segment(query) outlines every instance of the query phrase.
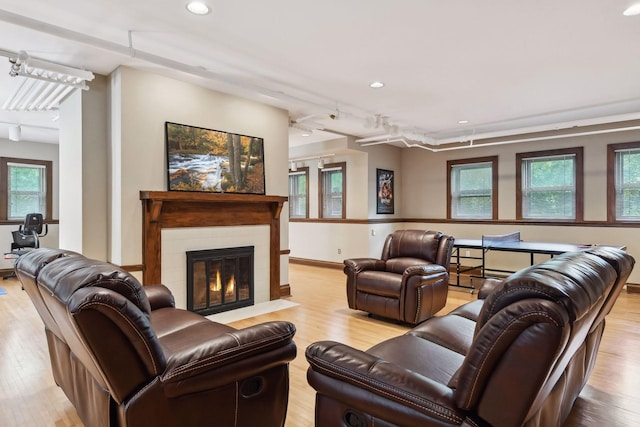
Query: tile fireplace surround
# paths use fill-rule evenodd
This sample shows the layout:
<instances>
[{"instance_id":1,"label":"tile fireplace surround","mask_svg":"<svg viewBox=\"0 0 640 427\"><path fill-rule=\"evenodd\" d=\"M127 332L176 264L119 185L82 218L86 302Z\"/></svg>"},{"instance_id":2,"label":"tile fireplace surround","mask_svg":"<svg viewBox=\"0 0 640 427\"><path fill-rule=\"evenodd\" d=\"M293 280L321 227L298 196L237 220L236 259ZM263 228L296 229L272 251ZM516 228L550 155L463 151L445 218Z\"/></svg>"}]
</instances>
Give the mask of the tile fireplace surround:
<instances>
[{"instance_id":1,"label":"tile fireplace surround","mask_svg":"<svg viewBox=\"0 0 640 427\"><path fill-rule=\"evenodd\" d=\"M223 227L265 225L269 225L269 299L274 300L290 294L288 285L280 286L280 214L284 203L289 198L282 196L274 196L210 193L150 191L141 191L140 195L143 205L143 261L144 265L143 284L162 283L162 229L189 227Z\"/></svg>"}]
</instances>

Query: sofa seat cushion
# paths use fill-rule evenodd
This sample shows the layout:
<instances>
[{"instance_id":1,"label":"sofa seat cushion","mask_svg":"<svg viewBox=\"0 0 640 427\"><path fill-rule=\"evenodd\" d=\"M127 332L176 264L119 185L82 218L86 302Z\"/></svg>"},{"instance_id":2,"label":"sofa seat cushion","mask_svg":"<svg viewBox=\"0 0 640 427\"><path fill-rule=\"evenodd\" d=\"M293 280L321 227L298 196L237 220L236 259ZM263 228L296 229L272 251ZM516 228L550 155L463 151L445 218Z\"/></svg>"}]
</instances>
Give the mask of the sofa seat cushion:
<instances>
[{"instance_id":1,"label":"sofa seat cushion","mask_svg":"<svg viewBox=\"0 0 640 427\"><path fill-rule=\"evenodd\" d=\"M196 313L181 309L168 307L157 309L152 311L150 317L150 322L158 338L162 338L169 335L179 332L183 332L195 325L206 323L215 323ZM221 331L220 334L229 331L236 330L223 324L217 324Z\"/></svg>"},{"instance_id":2,"label":"sofa seat cushion","mask_svg":"<svg viewBox=\"0 0 640 427\"><path fill-rule=\"evenodd\" d=\"M407 335L412 335L437 344L457 353L463 356L466 355L472 343L476 324L476 322L467 318L461 316L450 314L451 315L433 318L426 322L420 324L408 332Z\"/></svg>"},{"instance_id":3,"label":"sofa seat cushion","mask_svg":"<svg viewBox=\"0 0 640 427\"><path fill-rule=\"evenodd\" d=\"M368 353L385 361L412 371L441 384L448 384L464 360L464 356L436 343L414 335L403 335L385 341L367 350ZM416 357L417 354L429 355L427 357Z\"/></svg>"},{"instance_id":4,"label":"sofa seat cushion","mask_svg":"<svg viewBox=\"0 0 640 427\"><path fill-rule=\"evenodd\" d=\"M401 289L402 279L402 275L389 272L379 271L364 271L359 274L357 291L380 296L395 298L399 298Z\"/></svg>"},{"instance_id":5,"label":"sofa seat cushion","mask_svg":"<svg viewBox=\"0 0 640 427\"><path fill-rule=\"evenodd\" d=\"M386 260L386 267L385 267L387 271L402 275L406 269L413 266L421 265L434 264L424 259L408 257L398 257Z\"/></svg>"}]
</instances>

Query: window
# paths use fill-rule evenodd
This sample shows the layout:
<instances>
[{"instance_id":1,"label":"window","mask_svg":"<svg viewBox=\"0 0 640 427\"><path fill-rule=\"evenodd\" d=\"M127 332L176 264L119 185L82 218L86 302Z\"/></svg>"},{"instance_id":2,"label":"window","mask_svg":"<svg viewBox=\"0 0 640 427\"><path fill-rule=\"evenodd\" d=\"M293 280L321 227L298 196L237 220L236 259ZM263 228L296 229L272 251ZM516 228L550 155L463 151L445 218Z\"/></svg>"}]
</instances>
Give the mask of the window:
<instances>
[{"instance_id":1,"label":"window","mask_svg":"<svg viewBox=\"0 0 640 427\"><path fill-rule=\"evenodd\" d=\"M308 207L309 203L308 198L308 167L299 168L295 171L289 170L289 214L290 218L308 218Z\"/></svg>"},{"instance_id":2,"label":"window","mask_svg":"<svg viewBox=\"0 0 640 427\"><path fill-rule=\"evenodd\" d=\"M609 222L618 221L640 221L640 141L635 143L615 144L608 145L607 165L608 171L607 190L608 218Z\"/></svg>"},{"instance_id":3,"label":"window","mask_svg":"<svg viewBox=\"0 0 640 427\"><path fill-rule=\"evenodd\" d=\"M346 219L346 162L325 165L322 169L319 169L319 205L320 209L319 216L322 218L333 218Z\"/></svg>"},{"instance_id":4,"label":"window","mask_svg":"<svg viewBox=\"0 0 640 427\"><path fill-rule=\"evenodd\" d=\"M450 219L497 219L498 187L498 179L497 170L498 156L448 161L447 166L448 173L447 180L448 211L446 216Z\"/></svg>"},{"instance_id":5,"label":"window","mask_svg":"<svg viewBox=\"0 0 640 427\"><path fill-rule=\"evenodd\" d=\"M1 189L0 204L0 220L23 220L27 213L42 213L45 219L51 219L51 212L52 161L46 161L8 158L2 157L0 161L0 174L3 178L3 185Z\"/></svg>"},{"instance_id":6,"label":"window","mask_svg":"<svg viewBox=\"0 0 640 427\"><path fill-rule=\"evenodd\" d=\"M517 153L516 158L516 184L517 198L516 215L517 219L578 220L583 220L583 150L581 146L577 148L525 153Z\"/></svg>"}]
</instances>

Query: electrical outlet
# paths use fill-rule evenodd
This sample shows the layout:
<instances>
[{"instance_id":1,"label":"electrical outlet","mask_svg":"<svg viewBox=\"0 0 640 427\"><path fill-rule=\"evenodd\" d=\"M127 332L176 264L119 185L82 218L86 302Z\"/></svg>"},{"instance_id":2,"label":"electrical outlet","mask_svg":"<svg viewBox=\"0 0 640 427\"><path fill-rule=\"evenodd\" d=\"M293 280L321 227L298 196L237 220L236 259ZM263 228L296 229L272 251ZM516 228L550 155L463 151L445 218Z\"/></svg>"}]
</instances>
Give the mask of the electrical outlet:
<instances>
[{"instance_id":1,"label":"electrical outlet","mask_svg":"<svg viewBox=\"0 0 640 427\"><path fill-rule=\"evenodd\" d=\"M468 257L470 256L470 251L468 250L466 251L465 252L465 256Z\"/></svg>"},{"instance_id":2,"label":"electrical outlet","mask_svg":"<svg viewBox=\"0 0 640 427\"><path fill-rule=\"evenodd\" d=\"M341 249L338 249L338 254L341 254Z\"/></svg>"}]
</instances>

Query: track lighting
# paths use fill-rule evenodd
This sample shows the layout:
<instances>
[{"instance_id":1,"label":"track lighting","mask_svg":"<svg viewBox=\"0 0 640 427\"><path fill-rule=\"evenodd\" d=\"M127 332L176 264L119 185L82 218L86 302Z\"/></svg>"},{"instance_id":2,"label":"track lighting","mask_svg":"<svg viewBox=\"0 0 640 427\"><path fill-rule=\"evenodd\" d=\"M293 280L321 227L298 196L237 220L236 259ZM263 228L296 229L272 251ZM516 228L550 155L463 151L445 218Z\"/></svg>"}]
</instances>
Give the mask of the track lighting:
<instances>
[{"instance_id":1,"label":"track lighting","mask_svg":"<svg viewBox=\"0 0 640 427\"><path fill-rule=\"evenodd\" d=\"M33 58L23 51L17 53L0 50L0 55L8 58L10 65L9 76L14 77L21 77L21 79L13 92L2 106L2 110L13 111L40 111L57 109L61 101L75 88L88 90L86 82L94 79L94 74L88 71L74 68L59 64Z\"/></svg>"}]
</instances>

